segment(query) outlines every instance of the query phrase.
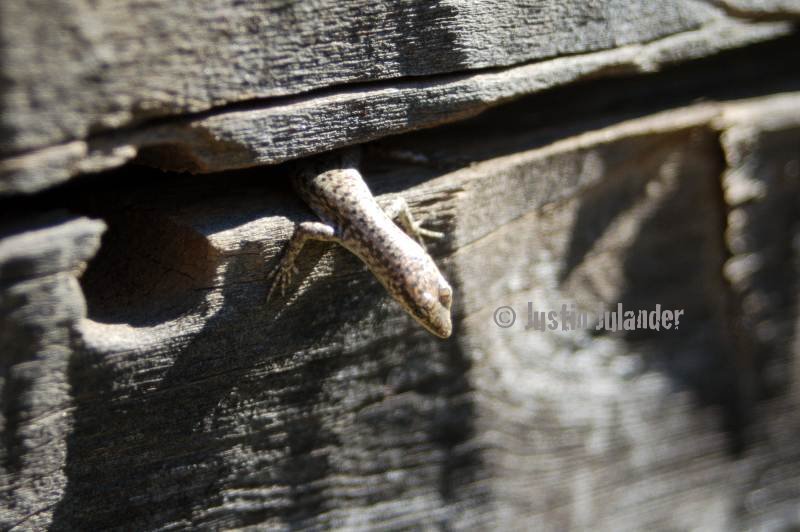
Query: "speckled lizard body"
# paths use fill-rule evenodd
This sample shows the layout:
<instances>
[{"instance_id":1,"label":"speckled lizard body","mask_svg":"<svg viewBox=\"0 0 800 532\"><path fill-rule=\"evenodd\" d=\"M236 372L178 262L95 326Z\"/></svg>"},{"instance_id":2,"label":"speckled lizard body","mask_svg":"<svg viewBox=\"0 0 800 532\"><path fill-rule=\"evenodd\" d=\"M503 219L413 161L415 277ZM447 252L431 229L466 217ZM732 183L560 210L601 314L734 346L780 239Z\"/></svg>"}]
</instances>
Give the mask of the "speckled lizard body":
<instances>
[{"instance_id":1,"label":"speckled lizard body","mask_svg":"<svg viewBox=\"0 0 800 532\"><path fill-rule=\"evenodd\" d=\"M441 238L443 234L423 229L413 218L404 199L398 198L385 209L381 208L371 193L358 170L358 150L344 150L302 166L292 177L293 188L321 220L304 222L297 226L280 262L270 275L274 280L267 297L270 298L277 287L284 291L296 269L293 264L307 239L337 242L359 257L368 267L389 293L406 311L430 332L442 338L450 337L452 329L450 314L452 289L422 245L422 236ZM397 220L403 229L392 221Z\"/></svg>"}]
</instances>

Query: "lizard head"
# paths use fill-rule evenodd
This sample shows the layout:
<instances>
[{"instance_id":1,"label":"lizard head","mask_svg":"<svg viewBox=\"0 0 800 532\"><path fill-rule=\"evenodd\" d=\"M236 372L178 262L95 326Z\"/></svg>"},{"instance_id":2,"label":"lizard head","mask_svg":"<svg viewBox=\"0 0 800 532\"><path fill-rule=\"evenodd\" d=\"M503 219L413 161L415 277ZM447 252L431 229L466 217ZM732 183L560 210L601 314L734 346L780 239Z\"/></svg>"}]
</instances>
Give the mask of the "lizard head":
<instances>
[{"instance_id":1,"label":"lizard head","mask_svg":"<svg viewBox=\"0 0 800 532\"><path fill-rule=\"evenodd\" d=\"M405 278L402 284L406 289L400 291L398 299L409 314L431 333L441 338L448 338L452 332L451 314L452 294L452 288L439 271L432 259L425 255L405 270Z\"/></svg>"}]
</instances>

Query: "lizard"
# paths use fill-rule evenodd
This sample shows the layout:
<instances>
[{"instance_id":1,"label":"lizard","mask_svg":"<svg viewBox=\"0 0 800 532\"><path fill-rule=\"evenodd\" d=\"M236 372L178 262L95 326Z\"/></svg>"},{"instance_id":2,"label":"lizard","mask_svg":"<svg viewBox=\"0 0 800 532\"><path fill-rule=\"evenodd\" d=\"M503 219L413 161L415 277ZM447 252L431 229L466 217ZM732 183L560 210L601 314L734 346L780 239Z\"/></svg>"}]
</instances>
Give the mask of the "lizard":
<instances>
[{"instance_id":1,"label":"lizard","mask_svg":"<svg viewBox=\"0 0 800 532\"><path fill-rule=\"evenodd\" d=\"M277 288L284 294L293 274L297 273L295 262L305 243L311 239L338 243L357 256L405 311L431 333L441 338L448 338L452 332L451 315L452 289L425 249L422 237L443 238L445 234L425 229L413 217L403 197L396 198L384 208L379 205L359 171L360 153L358 147L333 152L297 166L291 177L292 186L298 195L311 209L320 220L299 223L285 248L281 259L268 275L268 281L273 281L266 298L268 302Z\"/></svg>"}]
</instances>

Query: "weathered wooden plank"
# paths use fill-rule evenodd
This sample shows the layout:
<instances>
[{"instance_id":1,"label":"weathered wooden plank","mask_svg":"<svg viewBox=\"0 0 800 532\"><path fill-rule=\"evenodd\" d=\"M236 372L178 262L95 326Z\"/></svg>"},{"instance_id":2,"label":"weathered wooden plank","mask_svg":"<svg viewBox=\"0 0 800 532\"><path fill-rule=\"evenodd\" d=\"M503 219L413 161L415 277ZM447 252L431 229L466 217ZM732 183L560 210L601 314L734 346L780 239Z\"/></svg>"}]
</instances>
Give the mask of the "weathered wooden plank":
<instances>
[{"instance_id":1,"label":"weathered wooden plank","mask_svg":"<svg viewBox=\"0 0 800 532\"><path fill-rule=\"evenodd\" d=\"M73 429L69 412L74 403L70 387L69 364L76 351L77 325L85 316L86 309L82 292L76 280L98 248L104 226L103 222L62 215L17 219L14 227L4 226L0 240L0 436L0 529L44 530L52 519L52 509L59 501L68 480L63 469L67 458L67 439Z\"/></svg>"},{"instance_id":2,"label":"weathered wooden plank","mask_svg":"<svg viewBox=\"0 0 800 532\"><path fill-rule=\"evenodd\" d=\"M625 0L594 3L542 0L514 3L490 0L476 2L420 1L387 2L318 0L298 2L240 2L217 0L188 4L159 0L145 3L105 1L88 4L71 0L2 3L0 7L0 54L7 83L3 87L0 111L4 139L0 156L87 137L92 132L113 129L149 118L200 111L237 102L304 93L321 87L505 66L540 59L617 47L694 29L721 17L721 11L700 1L668 0L656 3Z\"/></svg>"},{"instance_id":3,"label":"weathered wooden plank","mask_svg":"<svg viewBox=\"0 0 800 532\"><path fill-rule=\"evenodd\" d=\"M363 142L393 134L452 121L476 114L492 106L511 99L594 77L649 72L674 64L712 55L720 51L775 38L791 31L791 26L783 24L750 24L722 20L690 32L641 45L630 45L607 51L567 57L495 71L441 76L417 80L399 80L387 85L344 88L276 102L255 102L242 109L225 109L116 132L0 160L0 193L33 192L69 179L78 173L93 172L118 166L142 151L140 160L165 168L198 172L213 172L279 162L351 144Z\"/></svg>"},{"instance_id":4,"label":"weathered wooden plank","mask_svg":"<svg viewBox=\"0 0 800 532\"><path fill-rule=\"evenodd\" d=\"M202 8L157 0L145 3L0 2L0 134L0 194L29 193L134 160L168 168L221 174L185 178L134 165L48 193L0 200L0 528L41 530L255 528L711 530L789 528L800 526L799 367L800 98L790 55L798 49L789 24L754 24L752 20L797 20L796 2L782 1L554 2L268 2L259 6L210 0ZM309 245L290 295L265 304L266 274L295 223L310 215L285 188L285 167L268 166L249 173L223 170L270 164L377 138L365 147L363 172L382 199L401 192L428 225L449 235L429 248L455 288L455 335L444 343L425 333L394 304L360 263L341 249ZM657 304L686 311L679 330L606 333L526 329L528 301L538 310L594 309L603 302L648 309ZM764 41L754 51L697 63L666 75L618 79L613 76L646 73ZM493 321L501 305L517 309L517 324L503 329ZM568 85L572 88L507 105L508 100ZM730 98L781 91L796 91L742 102ZM105 220L101 222L52 211L57 207ZM784 69L753 69L752 63L784 63Z\"/></svg>"},{"instance_id":5,"label":"weathered wooden plank","mask_svg":"<svg viewBox=\"0 0 800 532\"><path fill-rule=\"evenodd\" d=\"M746 102L726 110L717 125L723 131L721 142L727 166L722 183L728 211L725 238L731 257L726 261L724 272L738 303L740 333L747 341L757 379L753 383L753 394L762 399L752 416L758 421L752 437L758 447L775 441L774 451L753 452L754 458L741 472L737 486L747 507L753 509L742 517L742 528L761 528L766 523L799 522L797 512L800 491L796 464L800 458L798 446L788 443L800 428L798 381L800 361L800 197L800 108L794 95L787 94L764 101Z\"/></svg>"},{"instance_id":6,"label":"weathered wooden plank","mask_svg":"<svg viewBox=\"0 0 800 532\"><path fill-rule=\"evenodd\" d=\"M58 503L36 515L54 528L106 529L124 525L138 529L239 526L385 528L445 526L456 528L512 527L627 529L726 529L743 515L755 526L774 518L794 500L798 396L777 389L770 410L748 393L747 347L730 334L736 323L735 298L722 271L727 258L720 173L725 169L718 134L751 127L796 139L791 119L799 94L738 103L709 103L594 129L586 125L562 124L585 134L542 144L537 115L513 112L518 128L490 117L448 130L448 139L396 137L365 153L364 172L378 194L403 193L416 213L451 236L431 249L456 290L454 338L441 342L421 330L389 298L360 263L341 249L312 245L299 268L307 276L286 299L264 305L265 273L295 223L309 215L284 189L264 187L265 179L282 182L280 166L220 182L172 179L172 185L138 191L134 208L119 209L119 189L99 190L74 207L106 218L110 229L80 283L89 310L65 317L63 326L74 334L67 377L68 434L52 441L47 452L66 454L62 480L38 497ZM620 301L635 308L662 304L687 310L679 331L609 334L523 330L527 300L542 308ZM757 414L754 435L737 460L728 453L746 413ZM506 330L493 324L493 311L502 304L516 307L521 321ZM21 475L42 471L36 455L25 453ZM433 151L450 171L431 164L420 146ZM397 162L403 150L418 155L414 163ZM752 511L746 508L766 490L771 495ZM133 182L152 172L142 167L129 176ZM757 474L770 463L770 476Z\"/></svg>"},{"instance_id":7,"label":"weathered wooden plank","mask_svg":"<svg viewBox=\"0 0 800 532\"><path fill-rule=\"evenodd\" d=\"M716 4L722 7L735 16L758 20L785 20L800 17L800 4L795 0L772 0L767 2L760 0L716 0Z\"/></svg>"},{"instance_id":8,"label":"weathered wooden plank","mask_svg":"<svg viewBox=\"0 0 800 532\"><path fill-rule=\"evenodd\" d=\"M739 303L741 327L754 361L756 379L753 393L764 399L754 416L772 421L769 427L779 439L800 431L800 420L796 413L800 398L797 385L800 349L800 252L800 115L797 102L791 95L775 98L767 105L757 102L736 106L725 113L720 123L724 131L721 141L728 167L722 180L728 208L726 242L731 255L725 266L725 274ZM744 521L750 528L771 520L779 521L796 510L800 483L788 479L781 472L784 464L795 464L800 456L796 446L785 445L773 456L766 456L757 467L747 471L748 501L755 510ZM769 477L777 478L775 482L765 481Z\"/></svg>"}]
</instances>

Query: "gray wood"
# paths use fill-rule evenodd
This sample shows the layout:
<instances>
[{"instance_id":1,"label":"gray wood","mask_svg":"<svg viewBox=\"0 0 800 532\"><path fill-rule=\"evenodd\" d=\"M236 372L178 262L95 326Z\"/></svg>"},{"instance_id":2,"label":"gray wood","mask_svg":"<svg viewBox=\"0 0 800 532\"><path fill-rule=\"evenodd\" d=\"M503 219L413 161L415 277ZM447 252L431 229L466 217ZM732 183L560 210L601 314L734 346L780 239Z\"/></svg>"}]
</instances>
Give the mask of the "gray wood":
<instances>
[{"instance_id":1,"label":"gray wood","mask_svg":"<svg viewBox=\"0 0 800 532\"><path fill-rule=\"evenodd\" d=\"M769 1L757 0L715 0L716 5L720 6L730 13L738 17L760 20L785 20L789 18L796 18L800 17L800 4L795 0L773 0Z\"/></svg>"},{"instance_id":2,"label":"gray wood","mask_svg":"<svg viewBox=\"0 0 800 532\"><path fill-rule=\"evenodd\" d=\"M744 102L726 112L717 125L722 130L721 145L728 166L721 181L727 208L725 243L731 255L723 270L735 299L739 322L746 348L744 361L758 377L752 382L753 394L761 399L751 416L758 420L768 420L754 437L762 445L767 442L777 442L773 452L766 452L742 471L740 490L744 492L746 502L754 511L743 515L742 528L760 528L764 522L797 522L797 499L800 495L800 482L786 478L785 470L794 471L799 454L797 446L787 443L800 429L800 417L796 414L800 397L797 381L800 376L800 335L799 302L800 240L798 218L800 214L800 116L796 94L787 94L764 101Z\"/></svg>"},{"instance_id":3,"label":"gray wood","mask_svg":"<svg viewBox=\"0 0 800 532\"><path fill-rule=\"evenodd\" d=\"M240 108L223 107L201 114L95 135L89 140L78 140L0 160L0 194L34 192L63 182L78 174L114 168L139 155L141 161L165 168L198 172L212 172L276 163L350 144L359 143L401 132L442 124L477 114L491 106L519 97L591 78L647 72L788 34L793 29L788 23L750 24L722 19L700 28L645 44L633 44L606 51L566 57L504 69L417 79L402 79L390 84L338 87L328 92L316 92L293 99L256 101ZM24 116L18 110L9 116Z\"/></svg>"},{"instance_id":4,"label":"gray wood","mask_svg":"<svg viewBox=\"0 0 800 532\"><path fill-rule=\"evenodd\" d=\"M330 86L489 68L648 41L699 27L722 16L720 12L701 1L669 0L655 3L624 0L588 4L576 1L567 5L554 0L513 3L491 0L476 2L409 1L389 2L320 0L297 2L237 2L225 0L185 3L162 0L146 3L110 1L87 3L69 0L2 3L0 9L3 67L11 82L3 87L0 113L5 140L0 155L42 147L156 117L196 112L244 101L298 94Z\"/></svg>"},{"instance_id":5,"label":"gray wood","mask_svg":"<svg viewBox=\"0 0 800 532\"><path fill-rule=\"evenodd\" d=\"M52 520L52 510L61 498L68 480L63 469L67 458L67 441L73 429L70 411L73 404L69 367L77 351L78 325L86 314L84 299L76 278L96 251L105 224L101 222L54 213L49 216L19 219L14 227L5 226L0 242L0 429L3 444L0 449L0 528L45 529Z\"/></svg>"},{"instance_id":6,"label":"gray wood","mask_svg":"<svg viewBox=\"0 0 800 532\"><path fill-rule=\"evenodd\" d=\"M132 207L121 211L103 194L84 207L104 216L109 226L99 251L76 286L75 275L95 248L102 225L81 219L3 240L2 301L17 293L34 308L2 316L60 347L59 357L4 358L6 376L35 370L63 384L46 398L62 416L41 417L33 400L4 407L3 441L25 442L11 447L17 469L3 469L4 524L62 529L237 527L388 529L409 527L581 529L724 529L778 522L790 525L798 496L796 432L800 399L794 388L773 387L771 399L758 401L751 388L753 351L737 334L740 306L726 276L725 208L719 176L750 168L754 156L780 165L798 143L798 93L743 102L702 104L627 121L611 118L605 127L567 123L586 133L542 143L538 116L511 109L520 127L509 129L499 114L447 129L447 139L435 132L397 137L365 151L364 172L377 194L403 193L415 214L450 236L430 248L456 290L455 335L446 343L427 334L405 315L356 259L334 246L311 246L299 268L308 281L294 283L289 298L264 305L265 274L294 225L310 215L284 190L265 194L262 180L176 182L140 192ZM589 309L606 300L645 309L657 303L687 310L681 333L624 334L557 333L494 326L492 313L500 305L514 305L522 319L527 300L544 309L572 302ZM753 418L741 456L731 456L733 420ZM69 290L32 297L50 277ZM14 490L52 471L60 472L33 491ZM757 131L764 143L735 142L743 131ZM780 369L797 363L797 348L780 360ZM42 312L52 306L74 309L63 315ZM49 386L36 380L27 398ZM464 166L464 153L478 156Z\"/></svg>"},{"instance_id":7,"label":"gray wood","mask_svg":"<svg viewBox=\"0 0 800 532\"><path fill-rule=\"evenodd\" d=\"M570 1L241 2L210 0L204 2L0 1L0 530L348 529L559 530L751 530L800 528L800 489L800 300L800 85L793 59L798 48L797 2L779 0ZM287 186L287 162L345 145L363 144L363 173L381 201L400 193L425 225L448 235L428 248L454 288L454 335L444 342L426 333L395 304L360 261L340 248L319 242L307 246L288 295L266 302L267 276L296 224L312 217ZM601 332L526 330L528 302L532 310L595 309L620 302L628 309L677 308L685 312L678 330ZM507 329L495 323L503 307L515 309L517 322ZM214 174L184 177L161 169Z\"/></svg>"}]
</instances>

